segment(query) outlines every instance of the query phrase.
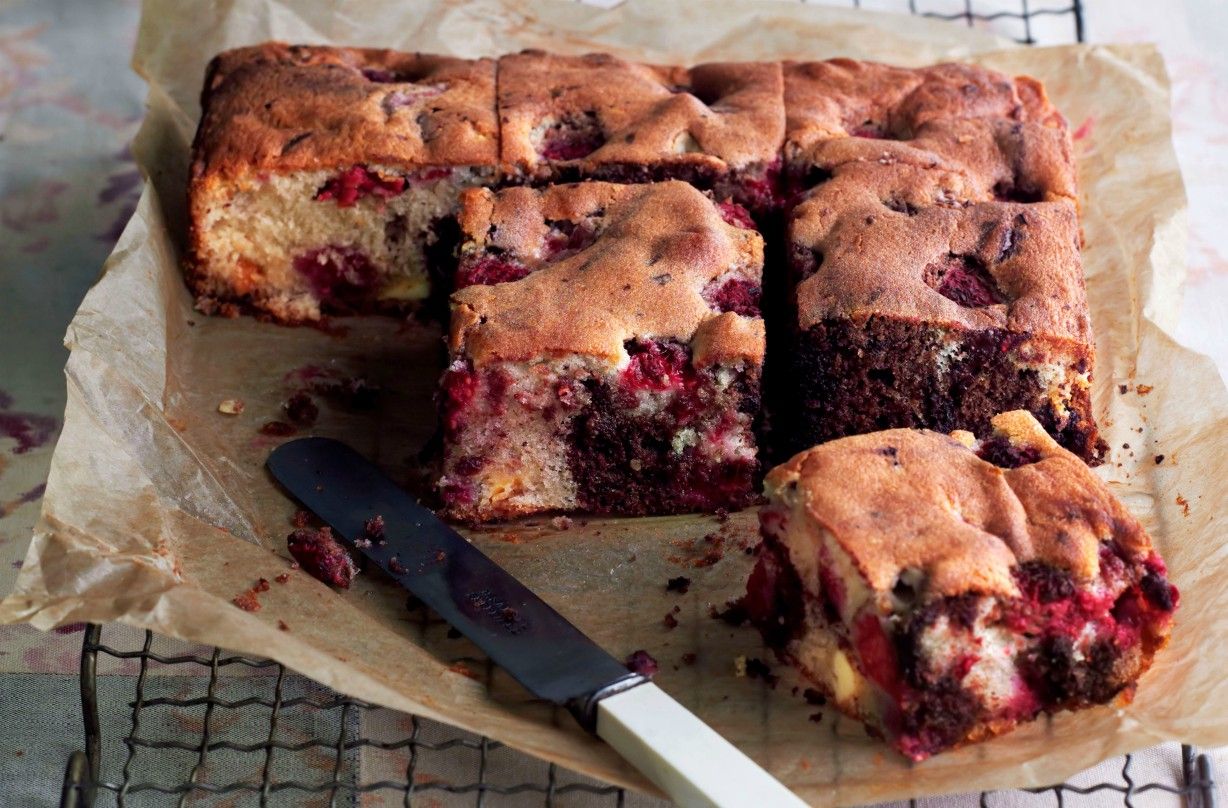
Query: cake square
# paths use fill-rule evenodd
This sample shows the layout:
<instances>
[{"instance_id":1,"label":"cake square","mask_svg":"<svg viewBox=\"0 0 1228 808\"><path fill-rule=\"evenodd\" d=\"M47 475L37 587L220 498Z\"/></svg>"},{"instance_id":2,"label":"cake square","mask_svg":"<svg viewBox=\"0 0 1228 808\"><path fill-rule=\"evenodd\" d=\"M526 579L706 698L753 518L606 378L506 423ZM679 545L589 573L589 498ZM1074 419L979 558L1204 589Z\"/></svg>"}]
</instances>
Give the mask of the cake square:
<instances>
[{"instance_id":1,"label":"cake square","mask_svg":"<svg viewBox=\"0 0 1228 808\"><path fill-rule=\"evenodd\" d=\"M968 184L963 173L874 163L850 163L835 169L832 178L813 189L791 214L787 229L791 282L793 450L841 436L895 427L984 430L995 413L1026 408L1066 447L1090 462L1104 452L1093 417L1090 390L1094 347L1079 250L1080 234L1076 207L1069 201L1027 203L967 201Z\"/></svg>"},{"instance_id":2,"label":"cake square","mask_svg":"<svg viewBox=\"0 0 1228 808\"><path fill-rule=\"evenodd\" d=\"M406 309L429 297L432 273L445 270L455 243L454 209L460 188L493 181L498 161L498 129L495 108L495 62L383 50L265 44L220 53L210 64L202 97L203 117L194 143L189 191L190 231L189 281L203 310L235 313L246 307L283 322L315 321L325 314Z\"/></svg>"},{"instance_id":3,"label":"cake square","mask_svg":"<svg viewBox=\"0 0 1228 808\"><path fill-rule=\"evenodd\" d=\"M1042 84L1028 76L1010 77L970 64L945 64L915 69L844 59L815 62L786 62L783 66L786 117L785 170L792 193L817 185L838 165L860 161L939 169L964 175L976 200L1025 201L1076 199L1077 193L1071 142L1065 120L1048 100Z\"/></svg>"},{"instance_id":4,"label":"cake square","mask_svg":"<svg viewBox=\"0 0 1228 808\"><path fill-rule=\"evenodd\" d=\"M1139 523L1080 459L1058 446L1029 413L1018 411L996 416L983 441L964 431L950 436L926 430L896 429L844 438L805 451L766 475L768 503L761 512L762 540L743 606L770 644L837 706L914 761L1010 730L1045 713L1084 708L1130 694L1168 637L1180 595L1167 579L1166 566Z\"/></svg>"},{"instance_id":5,"label":"cake square","mask_svg":"<svg viewBox=\"0 0 1228 808\"><path fill-rule=\"evenodd\" d=\"M580 511L637 515L739 508L755 500L758 470L755 430L765 329L758 313L764 243L741 208L717 203L685 182L668 181L645 186L591 182L542 188L472 189L462 193L460 218L463 234L456 290L451 297L450 364L440 385L444 464L438 486L445 512L454 519L476 522L544 511Z\"/></svg>"},{"instance_id":6,"label":"cake square","mask_svg":"<svg viewBox=\"0 0 1228 808\"><path fill-rule=\"evenodd\" d=\"M788 316L793 348L785 397L790 452L835 437L887 428L985 429L993 413L1028 409L1065 446L1093 463L1103 454L1089 399L1094 346L1083 281L1073 150L1064 119L1049 102L1040 83L1028 77L1011 78L974 65L948 64L916 69L841 59L784 65L787 124L785 170L794 195L787 218Z\"/></svg>"},{"instance_id":7,"label":"cake square","mask_svg":"<svg viewBox=\"0 0 1228 808\"><path fill-rule=\"evenodd\" d=\"M499 64L498 107L502 134L501 157L513 181L541 184L594 179L624 183L679 179L713 192L719 202L730 198L758 214L777 205L780 151L784 136L783 88L780 64L773 62L703 64L692 68L639 64L607 54L564 56L532 50L501 57Z\"/></svg>"}]
</instances>

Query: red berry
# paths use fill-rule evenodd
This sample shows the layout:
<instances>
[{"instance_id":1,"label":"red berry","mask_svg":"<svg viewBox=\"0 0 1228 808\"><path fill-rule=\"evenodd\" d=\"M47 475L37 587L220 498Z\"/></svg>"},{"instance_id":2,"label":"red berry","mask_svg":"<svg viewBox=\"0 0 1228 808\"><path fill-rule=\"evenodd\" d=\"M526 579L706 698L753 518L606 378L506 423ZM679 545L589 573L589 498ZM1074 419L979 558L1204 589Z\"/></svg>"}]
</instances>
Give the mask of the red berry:
<instances>
[{"instance_id":1,"label":"red berry","mask_svg":"<svg viewBox=\"0 0 1228 808\"><path fill-rule=\"evenodd\" d=\"M366 196L375 196L381 199L387 199L400 194L405 190L406 182L404 177L397 176L385 178L362 165L356 165L332 177L320 188L315 197L316 201L335 201L339 207L350 207Z\"/></svg>"},{"instance_id":2,"label":"red berry","mask_svg":"<svg viewBox=\"0 0 1228 808\"><path fill-rule=\"evenodd\" d=\"M455 285L457 289L475 285L491 285L519 280L527 276L531 272L528 268L517 262L491 255L484 255L473 260L462 260L455 277Z\"/></svg>"}]
</instances>

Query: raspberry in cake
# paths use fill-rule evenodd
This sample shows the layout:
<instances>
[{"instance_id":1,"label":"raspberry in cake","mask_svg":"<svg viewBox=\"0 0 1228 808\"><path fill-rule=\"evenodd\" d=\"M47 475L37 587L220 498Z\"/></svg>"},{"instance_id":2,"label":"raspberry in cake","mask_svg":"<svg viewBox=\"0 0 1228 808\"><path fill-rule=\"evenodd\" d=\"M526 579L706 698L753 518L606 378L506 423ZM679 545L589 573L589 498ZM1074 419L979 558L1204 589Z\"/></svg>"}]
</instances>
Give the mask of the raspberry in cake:
<instances>
[{"instance_id":1,"label":"raspberry in cake","mask_svg":"<svg viewBox=\"0 0 1228 808\"><path fill-rule=\"evenodd\" d=\"M840 436L897 427L984 431L994 413L1026 408L1067 448L1094 463L1104 450L1092 414L1090 387L1095 352L1080 258L1080 231L1075 203L1064 199L1033 203L982 201L976 183L960 171L873 162L852 162L837 167L791 211L788 223L792 338L790 392L794 450Z\"/></svg>"},{"instance_id":2,"label":"raspberry in cake","mask_svg":"<svg viewBox=\"0 0 1228 808\"><path fill-rule=\"evenodd\" d=\"M194 143L189 195L191 226L188 277L204 311L254 309L285 323L318 320L323 314L405 309L430 295L432 273L455 246L454 210L459 189L493 180L498 157L494 62L380 50L265 44L221 53L210 64L202 97L203 117Z\"/></svg>"},{"instance_id":3,"label":"raspberry in cake","mask_svg":"<svg viewBox=\"0 0 1228 808\"><path fill-rule=\"evenodd\" d=\"M841 165L859 161L937 169L961 174L976 200L1042 201L1077 197L1071 142L1064 117L1049 103L1042 84L1026 75L1013 78L971 64L946 64L914 70L843 58L819 62L787 63L783 66L786 119L785 168L791 192L814 186Z\"/></svg>"},{"instance_id":4,"label":"raspberry in cake","mask_svg":"<svg viewBox=\"0 0 1228 808\"><path fill-rule=\"evenodd\" d=\"M759 378L764 349L764 326L757 309L764 243L738 208L717 204L687 183L669 181L645 186L590 182L544 188L472 189L462 193L460 220L464 234L456 290L451 299L450 365L440 385L445 458L439 488L446 512L456 520L481 521L544 511L582 511L636 515L738 508L755 499L758 466L754 424L759 407Z\"/></svg>"},{"instance_id":5,"label":"raspberry in cake","mask_svg":"<svg viewBox=\"0 0 1228 808\"><path fill-rule=\"evenodd\" d=\"M677 178L714 193L718 200L731 199L756 213L772 210L778 199L779 160L784 131L782 76L779 63L714 63L688 68L634 63L606 54L563 56L533 50L502 57L499 62L498 100L503 162L515 179L535 184L593 179L632 184Z\"/></svg>"},{"instance_id":6,"label":"raspberry in cake","mask_svg":"<svg viewBox=\"0 0 1228 808\"><path fill-rule=\"evenodd\" d=\"M839 439L807 450L766 475L768 503L761 512L762 541L743 605L771 645L846 713L862 721L907 757L918 761L949 748L1001 734L1046 712L1086 708L1130 693L1168 637L1179 596L1167 579L1165 565L1141 526L1080 459L1058 446L1028 412L1016 411L994 417L992 431L980 443L970 434L897 429Z\"/></svg>"}]
</instances>

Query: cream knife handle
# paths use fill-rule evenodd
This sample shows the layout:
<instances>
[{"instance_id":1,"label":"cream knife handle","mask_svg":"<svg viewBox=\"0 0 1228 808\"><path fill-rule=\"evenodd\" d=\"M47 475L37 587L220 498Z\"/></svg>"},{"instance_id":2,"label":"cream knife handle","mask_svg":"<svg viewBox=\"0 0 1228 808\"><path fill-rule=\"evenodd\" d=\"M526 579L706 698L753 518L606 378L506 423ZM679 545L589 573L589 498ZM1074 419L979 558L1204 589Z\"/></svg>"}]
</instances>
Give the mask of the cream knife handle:
<instances>
[{"instance_id":1,"label":"cream knife handle","mask_svg":"<svg viewBox=\"0 0 1228 808\"><path fill-rule=\"evenodd\" d=\"M765 808L805 806L803 802L754 762L684 707L652 683L646 683L601 699L597 704L596 733L683 808L701 807L722 808Z\"/></svg>"}]
</instances>

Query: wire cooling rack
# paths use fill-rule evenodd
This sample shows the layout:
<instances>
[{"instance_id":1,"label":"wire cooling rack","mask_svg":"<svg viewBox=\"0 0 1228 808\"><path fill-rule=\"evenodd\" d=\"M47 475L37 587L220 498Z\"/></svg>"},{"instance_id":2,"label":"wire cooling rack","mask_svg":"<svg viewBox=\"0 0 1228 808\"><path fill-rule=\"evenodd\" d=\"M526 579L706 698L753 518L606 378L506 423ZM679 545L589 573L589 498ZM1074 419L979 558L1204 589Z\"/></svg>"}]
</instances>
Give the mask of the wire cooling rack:
<instances>
[{"instance_id":1,"label":"wire cooling rack","mask_svg":"<svg viewBox=\"0 0 1228 808\"><path fill-rule=\"evenodd\" d=\"M561 806L566 804L644 806L661 804L518 754L502 744L412 716L404 716L337 693L291 673L277 662L227 653L217 648L200 649L120 627L107 628L109 645L100 626L89 625L84 632L80 677L85 749L70 756L62 790L61 808L83 808L94 805L137 806L363 806L392 805ZM1045 5L1036 0L850 0L854 7L916 14L986 28L1026 44L1084 41L1082 1ZM1135 757L1124 755L1116 781L1058 785L1030 792L1053 797L1058 808L1071 804L1104 805L1106 797L1132 808L1146 795L1168 797L1193 808L1216 808L1216 781L1210 757L1184 745L1171 782L1138 782ZM984 792L967 800L985 807L995 804L995 794ZM123 675L99 676L100 665L121 670ZM510 768L517 777L508 783L505 771ZM610 4L612 0L586 0L595 4Z\"/></svg>"},{"instance_id":2,"label":"wire cooling rack","mask_svg":"<svg viewBox=\"0 0 1228 808\"><path fill-rule=\"evenodd\" d=\"M86 626L81 661L81 692L87 749L72 754L65 775L61 808L83 808L94 805L143 806L452 806L656 806L660 803L520 755L499 743L411 716L400 716L399 726L376 728L372 717L398 714L334 692L289 672L276 662L187 645L120 626L106 627ZM1139 781L1133 755L1122 758L1118 782L1070 783L1030 791L1054 797L1056 807L1106 805L1106 797L1132 807L1146 795L1164 795L1191 808L1216 808L1216 786L1211 758L1183 745L1179 772L1172 783ZM494 778L495 755L517 756L530 764L512 783ZM992 791L966 797L967 806L997 805ZM99 676L102 666L121 669L122 675ZM123 709L99 709L102 698ZM381 758L373 764L359 761L363 755Z\"/></svg>"}]
</instances>

